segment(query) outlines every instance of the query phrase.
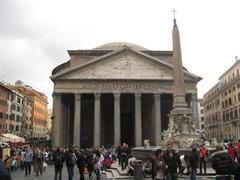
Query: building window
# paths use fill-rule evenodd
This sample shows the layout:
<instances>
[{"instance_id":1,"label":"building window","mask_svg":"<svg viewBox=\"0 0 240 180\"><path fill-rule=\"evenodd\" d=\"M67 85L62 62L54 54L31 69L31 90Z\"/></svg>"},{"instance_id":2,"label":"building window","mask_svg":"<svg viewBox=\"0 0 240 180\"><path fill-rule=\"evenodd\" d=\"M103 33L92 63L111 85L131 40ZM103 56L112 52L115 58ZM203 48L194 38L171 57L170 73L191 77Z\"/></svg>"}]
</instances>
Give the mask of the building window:
<instances>
[{"instance_id":1,"label":"building window","mask_svg":"<svg viewBox=\"0 0 240 180\"><path fill-rule=\"evenodd\" d=\"M9 116L10 120L15 120L15 116L16 115L12 114Z\"/></svg>"},{"instance_id":2,"label":"building window","mask_svg":"<svg viewBox=\"0 0 240 180\"><path fill-rule=\"evenodd\" d=\"M18 121L22 120L21 119L21 118L18 114L16 117L17 122Z\"/></svg>"},{"instance_id":3,"label":"building window","mask_svg":"<svg viewBox=\"0 0 240 180\"><path fill-rule=\"evenodd\" d=\"M234 112L230 111L230 120L233 120L233 113Z\"/></svg>"},{"instance_id":4,"label":"building window","mask_svg":"<svg viewBox=\"0 0 240 180\"><path fill-rule=\"evenodd\" d=\"M17 103L21 104L21 99L19 98L17 98Z\"/></svg>"},{"instance_id":5,"label":"building window","mask_svg":"<svg viewBox=\"0 0 240 180\"><path fill-rule=\"evenodd\" d=\"M232 105L232 101L230 97L228 101L229 101L229 106Z\"/></svg>"},{"instance_id":6,"label":"building window","mask_svg":"<svg viewBox=\"0 0 240 180\"><path fill-rule=\"evenodd\" d=\"M238 118L238 110L236 108L234 111L234 117L237 118Z\"/></svg>"},{"instance_id":7,"label":"building window","mask_svg":"<svg viewBox=\"0 0 240 180\"><path fill-rule=\"evenodd\" d=\"M14 101L15 97L12 93L11 97L11 101Z\"/></svg>"}]
</instances>

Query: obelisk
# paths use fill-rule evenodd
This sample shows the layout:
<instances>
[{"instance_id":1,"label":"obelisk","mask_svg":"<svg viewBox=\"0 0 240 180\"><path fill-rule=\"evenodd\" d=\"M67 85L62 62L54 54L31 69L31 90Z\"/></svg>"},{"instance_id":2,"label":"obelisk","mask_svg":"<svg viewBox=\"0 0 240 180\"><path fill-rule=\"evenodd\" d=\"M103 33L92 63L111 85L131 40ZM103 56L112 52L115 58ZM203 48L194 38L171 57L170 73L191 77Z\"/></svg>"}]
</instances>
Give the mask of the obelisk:
<instances>
[{"instance_id":1,"label":"obelisk","mask_svg":"<svg viewBox=\"0 0 240 180\"><path fill-rule=\"evenodd\" d=\"M195 129L192 110L187 107L185 96L186 96L185 87L184 75L182 63L181 47L180 42L180 37L178 27L174 16L174 24L172 33L173 43L173 56L172 63L173 67L174 87L174 97L173 108L169 115L169 122L168 129L163 134L162 146L166 146L170 142L174 144L176 148L189 148L193 143L199 141L198 136Z\"/></svg>"}]
</instances>

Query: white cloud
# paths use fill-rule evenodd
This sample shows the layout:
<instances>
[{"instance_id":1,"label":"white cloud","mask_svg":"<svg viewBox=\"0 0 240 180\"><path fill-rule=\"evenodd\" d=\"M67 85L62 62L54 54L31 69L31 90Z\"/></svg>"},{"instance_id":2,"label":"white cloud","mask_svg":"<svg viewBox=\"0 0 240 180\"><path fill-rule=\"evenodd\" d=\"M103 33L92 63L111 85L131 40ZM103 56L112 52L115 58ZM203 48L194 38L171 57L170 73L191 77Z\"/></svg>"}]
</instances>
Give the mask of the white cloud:
<instances>
[{"instance_id":1,"label":"white cloud","mask_svg":"<svg viewBox=\"0 0 240 180\"><path fill-rule=\"evenodd\" d=\"M54 67L68 60L67 49L90 49L105 43L116 41L125 41L135 43L153 50L172 50L172 41L171 37L172 23L172 15L171 10L173 7L177 9L177 21L180 31L184 66L191 72L201 76L204 79L198 84L199 96L201 96L218 81L218 77L234 63L236 54L240 56L239 44L240 40L239 34L240 30L238 9L240 4L237 0L228 1L224 0L220 1L216 0L200 0L192 1L184 0L180 1L174 0L167 1L149 0L90 0L86 1L82 0L40 0L36 1L26 0L2 0L0 3L0 21L1 25L0 32L0 59L1 63L0 70L0 78L6 81L15 82L15 80L20 79L45 93L51 98L52 84L49 78Z\"/></svg>"}]
</instances>

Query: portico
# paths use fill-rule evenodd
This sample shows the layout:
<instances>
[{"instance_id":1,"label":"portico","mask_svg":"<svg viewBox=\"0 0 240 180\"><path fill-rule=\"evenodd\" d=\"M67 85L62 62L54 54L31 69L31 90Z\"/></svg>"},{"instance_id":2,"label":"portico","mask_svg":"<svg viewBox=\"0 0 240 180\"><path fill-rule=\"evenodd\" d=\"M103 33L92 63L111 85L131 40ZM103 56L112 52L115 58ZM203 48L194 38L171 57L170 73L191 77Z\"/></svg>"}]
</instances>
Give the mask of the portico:
<instances>
[{"instance_id":1,"label":"portico","mask_svg":"<svg viewBox=\"0 0 240 180\"><path fill-rule=\"evenodd\" d=\"M84 148L93 146L98 148L102 145L108 146L125 142L130 145L141 146L144 139L149 139L152 145L159 145L161 141L161 133L168 128L168 115L172 109L173 99L173 80L171 59L172 51L150 51L137 45L129 44L110 43L101 47L90 50L85 50L69 51L70 60L54 69L51 79L54 81L53 103L53 145L66 147L71 146L77 146ZM184 69L186 96L187 103L189 107L196 109L197 104L192 101L197 93L196 83L201 79Z\"/></svg>"}]
</instances>

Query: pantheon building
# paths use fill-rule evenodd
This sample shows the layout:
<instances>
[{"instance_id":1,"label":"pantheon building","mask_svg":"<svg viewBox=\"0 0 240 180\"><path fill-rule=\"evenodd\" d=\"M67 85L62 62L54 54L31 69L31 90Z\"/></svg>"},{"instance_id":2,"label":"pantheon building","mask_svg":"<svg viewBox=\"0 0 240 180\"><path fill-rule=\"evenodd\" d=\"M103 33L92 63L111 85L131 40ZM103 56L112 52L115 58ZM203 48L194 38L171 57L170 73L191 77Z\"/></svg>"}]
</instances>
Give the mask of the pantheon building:
<instances>
[{"instance_id":1,"label":"pantheon building","mask_svg":"<svg viewBox=\"0 0 240 180\"><path fill-rule=\"evenodd\" d=\"M172 59L173 55L173 51L158 51L150 50L138 45L129 43L109 43L90 50L69 50L68 53L71 59L53 69L51 78L54 83L53 102L53 146L79 146L83 148L94 146L99 147L102 145L108 146L125 142L134 146L142 146L144 139L149 139L151 145L159 145L161 141L161 133L168 128L168 115L172 109L174 84ZM185 68L183 68L186 94L186 101L188 105L193 111L194 118L197 119L197 83L202 78L191 73Z\"/></svg>"}]
</instances>

